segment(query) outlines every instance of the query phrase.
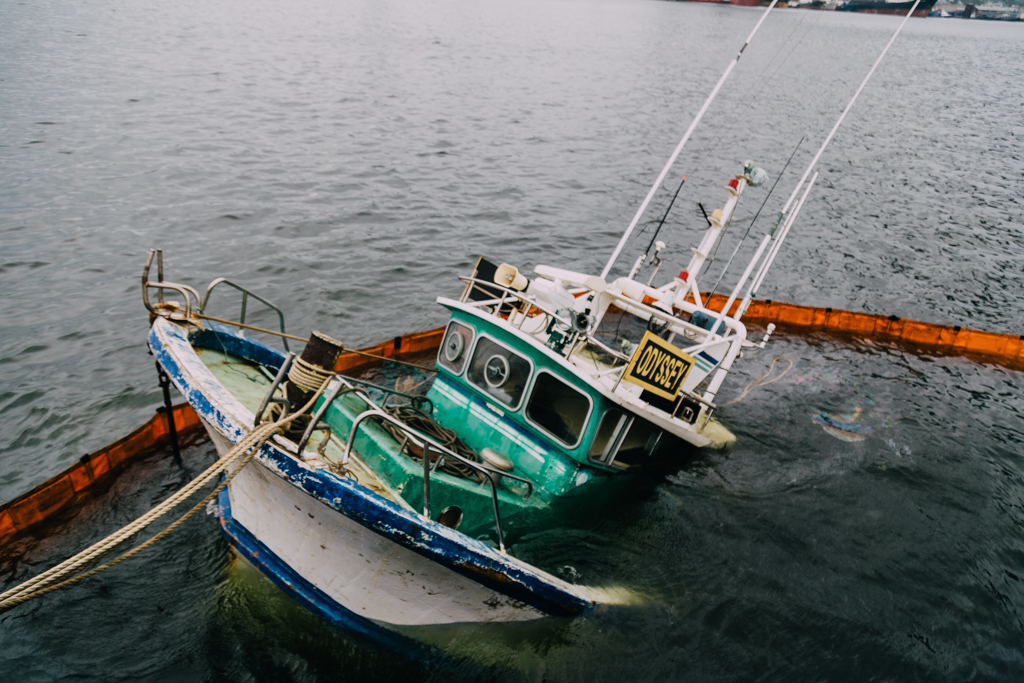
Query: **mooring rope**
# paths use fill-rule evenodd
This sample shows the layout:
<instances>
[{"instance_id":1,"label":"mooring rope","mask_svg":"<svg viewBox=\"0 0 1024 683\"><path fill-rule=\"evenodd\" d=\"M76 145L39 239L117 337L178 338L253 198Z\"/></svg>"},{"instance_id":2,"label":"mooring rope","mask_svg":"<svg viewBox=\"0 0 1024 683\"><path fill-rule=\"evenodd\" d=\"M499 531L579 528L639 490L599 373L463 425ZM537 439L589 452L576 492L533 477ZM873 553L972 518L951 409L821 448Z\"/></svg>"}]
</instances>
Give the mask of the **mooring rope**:
<instances>
[{"instance_id":1,"label":"mooring rope","mask_svg":"<svg viewBox=\"0 0 1024 683\"><path fill-rule=\"evenodd\" d=\"M452 450L461 456L473 462L480 462L480 456L462 440L455 431L440 425L422 411L412 406L404 406L384 407L383 410L405 424L433 438L444 446ZM484 476L481 472L450 458L446 458L435 450L433 455L443 459L439 469L455 476L479 482L484 481ZM382 428L389 433L401 444L400 448L412 459L422 461L423 450L411 443L407 434L390 422L381 421Z\"/></svg>"},{"instance_id":2,"label":"mooring rope","mask_svg":"<svg viewBox=\"0 0 1024 683\"><path fill-rule=\"evenodd\" d=\"M793 368L794 364L790 359L783 357L777 357L772 360L771 366L766 374L750 383L738 397L727 402L725 405L735 404L743 399L752 391L757 388L761 388L777 381L787 374ZM774 369L775 365L779 361L785 361L789 366L778 375L769 379Z\"/></svg>"},{"instance_id":3,"label":"mooring rope","mask_svg":"<svg viewBox=\"0 0 1024 683\"><path fill-rule=\"evenodd\" d=\"M326 381L332 378L335 374L333 371L325 370L305 361L301 357L297 357L288 372L288 380L297 387L305 392L314 391Z\"/></svg>"},{"instance_id":4,"label":"mooring rope","mask_svg":"<svg viewBox=\"0 0 1024 683\"><path fill-rule=\"evenodd\" d=\"M50 584L18 595L0 602L0 613L7 611L25 602L52 592L72 585L112 567L153 545L174 531L217 496L224 487L239 473L258 451L263 444L259 444L256 448L251 449L240 464L210 493L185 514L169 526L142 544L122 554L113 560L100 566L59 582ZM59 576L52 580L57 581Z\"/></svg>"},{"instance_id":5,"label":"mooring rope","mask_svg":"<svg viewBox=\"0 0 1024 683\"><path fill-rule=\"evenodd\" d=\"M268 439L310 409L329 382L329 377L302 409L275 422L263 424L253 429L245 436L223 457L173 495L131 523L84 550L39 575L0 594L0 612L6 611L27 601L94 575L117 564L150 546L176 529L217 494L254 456ZM171 511L218 475L227 470L238 458L243 458L242 463L232 471L218 487L184 515L151 539L108 563L89 571L66 578L104 555Z\"/></svg>"}]
</instances>

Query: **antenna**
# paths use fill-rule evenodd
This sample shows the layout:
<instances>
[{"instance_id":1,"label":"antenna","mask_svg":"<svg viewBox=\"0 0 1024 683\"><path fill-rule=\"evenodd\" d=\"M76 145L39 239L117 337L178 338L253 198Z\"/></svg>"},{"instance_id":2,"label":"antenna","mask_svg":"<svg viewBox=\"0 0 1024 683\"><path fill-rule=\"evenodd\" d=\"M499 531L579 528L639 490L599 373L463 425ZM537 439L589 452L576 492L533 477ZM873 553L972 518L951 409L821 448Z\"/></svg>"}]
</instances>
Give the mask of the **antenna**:
<instances>
[{"instance_id":1,"label":"antenna","mask_svg":"<svg viewBox=\"0 0 1024 683\"><path fill-rule=\"evenodd\" d=\"M645 198L617 245L609 260L600 275L601 279L606 279L610 271L643 214L695 129L740 59L744 51L779 0L773 0L758 21L740 49L714 87L688 128Z\"/></svg>"},{"instance_id":2,"label":"antenna","mask_svg":"<svg viewBox=\"0 0 1024 683\"><path fill-rule=\"evenodd\" d=\"M920 0L916 0L880 54L837 120L801 177L780 213L775 225L769 234L774 234L774 242L768 250L768 254L752 280L752 285L743 299L735 317L738 320L750 305L766 275L811 189L817 176L817 172L805 186L807 179L852 107L903 28L918 6ZM804 191L792 214L787 214L802 188Z\"/></svg>"}]
</instances>

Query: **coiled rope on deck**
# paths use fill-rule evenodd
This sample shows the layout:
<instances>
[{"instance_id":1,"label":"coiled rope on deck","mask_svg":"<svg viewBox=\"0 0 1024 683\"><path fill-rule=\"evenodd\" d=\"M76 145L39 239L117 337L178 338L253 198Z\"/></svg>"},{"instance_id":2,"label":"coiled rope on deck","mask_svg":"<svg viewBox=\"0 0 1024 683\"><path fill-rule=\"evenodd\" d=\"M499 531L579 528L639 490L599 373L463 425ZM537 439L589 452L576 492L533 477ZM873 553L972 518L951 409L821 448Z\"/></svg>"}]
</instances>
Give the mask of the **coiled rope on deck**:
<instances>
[{"instance_id":1,"label":"coiled rope on deck","mask_svg":"<svg viewBox=\"0 0 1024 683\"><path fill-rule=\"evenodd\" d=\"M480 462L480 456L462 440L455 431L440 425L424 412L411 405L403 405L383 408L385 412L412 428L430 437L459 455L473 462ZM485 481L482 473L451 458L444 458L442 454L435 451L432 459L443 458L442 462L439 469L451 475L479 482ZM400 449L415 460L423 460L423 450L411 442L407 434L390 422L381 421L381 426L397 440L401 443Z\"/></svg>"},{"instance_id":2,"label":"coiled rope on deck","mask_svg":"<svg viewBox=\"0 0 1024 683\"><path fill-rule=\"evenodd\" d=\"M251 430L224 456L177 492L134 521L86 549L46 571L0 594L0 612L6 611L27 601L63 587L71 585L111 567L149 547L179 527L226 486L273 435L279 433L291 422L311 409L316 399L329 382L329 377L319 387L316 393L302 409L277 421L263 424ZM167 514L241 458L242 462L232 471L218 487L184 515L148 541L101 566L83 573L75 574Z\"/></svg>"},{"instance_id":3,"label":"coiled rope on deck","mask_svg":"<svg viewBox=\"0 0 1024 683\"><path fill-rule=\"evenodd\" d=\"M305 392L316 391L324 382L333 378L335 373L333 371L325 370L305 361L300 357L296 357L288 373L288 380L297 387Z\"/></svg>"}]
</instances>

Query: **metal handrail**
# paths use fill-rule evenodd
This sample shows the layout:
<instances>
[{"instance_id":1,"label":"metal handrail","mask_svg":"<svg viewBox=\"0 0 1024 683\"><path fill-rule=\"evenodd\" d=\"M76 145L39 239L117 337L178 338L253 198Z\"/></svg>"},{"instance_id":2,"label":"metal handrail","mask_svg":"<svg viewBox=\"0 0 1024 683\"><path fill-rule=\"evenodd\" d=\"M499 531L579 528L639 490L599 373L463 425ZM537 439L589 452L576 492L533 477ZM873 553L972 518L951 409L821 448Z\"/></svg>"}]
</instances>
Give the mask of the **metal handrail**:
<instances>
[{"instance_id":1,"label":"metal handrail","mask_svg":"<svg viewBox=\"0 0 1024 683\"><path fill-rule=\"evenodd\" d=\"M569 321L561 318L554 312L548 310L542 305L521 292L503 286L493 282L471 277L459 277L460 281L465 282L467 286L460 300L462 303L466 303L469 293L475 285L485 286L491 288L495 288L501 291L504 295L499 299L471 302L477 306L484 305L493 305L498 304L496 311L500 309L509 294L513 297L551 317L555 318L568 325ZM480 291L488 293L481 287Z\"/></svg>"},{"instance_id":2,"label":"metal handrail","mask_svg":"<svg viewBox=\"0 0 1024 683\"><path fill-rule=\"evenodd\" d=\"M380 404L381 407L386 407L388 399L392 396L399 396L408 399L413 406L417 408L417 402L426 403L430 409L430 413L434 413L434 407L433 403L428 397L419 395L414 395L394 390L388 388L368 381L346 376L344 379L347 382L356 384L378 390L385 394Z\"/></svg>"},{"instance_id":3,"label":"metal handrail","mask_svg":"<svg viewBox=\"0 0 1024 683\"><path fill-rule=\"evenodd\" d=\"M152 305L149 299L149 288L158 289L158 305L164 305L163 290L168 289L176 291L182 295L185 303L185 319L190 319L193 306L192 301L193 297L197 308L200 298L197 291L188 285L163 281L162 249L150 249L145 263L141 280L143 300L145 307L151 314L163 317L171 317L170 312L159 311ZM154 257L156 257L158 270L158 282L149 282L149 275Z\"/></svg>"},{"instance_id":4,"label":"metal handrail","mask_svg":"<svg viewBox=\"0 0 1024 683\"><path fill-rule=\"evenodd\" d=\"M225 278L217 278L209 284L198 308L199 312L204 314L211 294L215 287L224 284L242 292L242 298L240 318L240 323L244 324L246 314L248 297L252 297L266 306L277 312L279 319L279 324L282 335L286 334L284 315L281 309L261 296L244 287ZM284 345L286 351L290 351L288 343L287 337L282 337ZM197 294L197 303L199 298Z\"/></svg>"},{"instance_id":5,"label":"metal handrail","mask_svg":"<svg viewBox=\"0 0 1024 683\"><path fill-rule=\"evenodd\" d=\"M504 536L501 524L497 492L496 479L493 475L510 478L526 484L528 488L527 498L533 493L533 483L526 479L470 460L419 431L412 428L382 410L374 408L363 412L354 421L343 453L342 466L347 464L353 441L360 425L369 418L379 418L392 424L405 433L413 443L419 442L420 447L424 449L424 475L425 508L424 515L429 521L429 475L430 471L428 447L438 450L442 457L450 457L462 464L482 474L491 487L492 504L499 543L500 552L505 553Z\"/></svg>"},{"instance_id":6,"label":"metal handrail","mask_svg":"<svg viewBox=\"0 0 1024 683\"><path fill-rule=\"evenodd\" d=\"M273 395L281 383L285 378L296 356L293 352L288 352L267 392L260 405L254 419L254 427L258 427L262 419L264 413L270 403L282 403L290 405L286 398L275 398Z\"/></svg>"},{"instance_id":7,"label":"metal handrail","mask_svg":"<svg viewBox=\"0 0 1024 683\"><path fill-rule=\"evenodd\" d=\"M320 426L320 420L334 401L342 395L355 392L360 394L366 404L376 409L381 409L387 406L387 399L392 395L398 395L409 399L414 408L418 399L429 405L431 414L434 408L432 401L424 396L416 396L397 391L360 379L339 375L334 376L340 382L327 397L317 410L314 417L305 431L298 445L297 454L300 458L309 439L314 431L321 429L330 429L325 426ZM281 371L264 400L259 417L269 402L280 402L284 399L270 398L284 372ZM385 393L385 397L379 405L372 399L367 391L360 387L367 387L379 390ZM288 355L294 358L294 353Z\"/></svg>"},{"instance_id":8,"label":"metal handrail","mask_svg":"<svg viewBox=\"0 0 1024 683\"><path fill-rule=\"evenodd\" d=\"M588 333L587 333L585 337L586 342L594 345L612 356L616 359L628 364L631 359L630 357L611 348L599 340Z\"/></svg>"},{"instance_id":9,"label":"metal handrail","mask_svg":"<svg viewBox=\"0 0 1024 683\"><path fill-rule=\"evenodd\" d=\"M629 307L635 307L650 315L662 319L669 318L673 324L704 336L706 341L693 347L681 349L685 351L698 350L722 341L728 341L729 337L718 335L713 332L668 314L664 310L657 309L623 295L609 291L605 293ZM476 285L482 285L502 291L503 295L500 299L472 302L477 306L495 306L495 315L506 301L507 296L511 296L537 309L542 313L556 319L567 326L572 324L522 293L505 287L501 285L476 278L460 277L459 279L468 285L462 296L461 302L465 303L470 290ZM628 360L628 358L603 344L588 332L583 336L587 341L593 343L618 358ZM723 319L722 323L730 330L736 330Z\"/></svg>"},{"instance_id":10,"label":"metal handrail","mask_svg":"<svg viewBox=\"0 0 1024 683\"><path fill-rule=\"evenodd\" d=\"M374 405L365 390L351 385L343 380L337 384L333 390L325 398L313 416L298 444L296 456L301 459L305 448L313 432L319 430L330 430L329 426L325 424L321 425L320 421L334 401L341 396L350 393L360 393L369 405ZM347 457L343 462L343 466L347 465Z\"/></svg>"},{"instance_id":11,"label":"metal handrail","mask_svg":"<svg viewBox=\"0 0 1024 683\"><path fill-rule=\"evenodd\" d=\"M656 317L661 319L668 318L676 325L681 326L684 330L688 330L704 337L706 342L717 341L727 339L726 335L719 335L712 331L683 320L660 309L657 309L622 294L606 290L605 294L621 302L628 308L637 308L650 316ZM723 316L721 322L726 328L735 332L736 328ZM717 315L717 312L702 306L694 309L705 311ZM720 326L716 323L715 327Z\"/></svg>"},{"instance_id":12,"label":"metal handrail","mask_svg":"<svg viewBox=\"0 0 1024 683\"><path fill-rule=\"evenodd\" d=\"M530 490L527 497L533 494L533 485L530 480L468 459L451 449L378 408L372 408L358 415L350 431L350 436L355 434L359 423L372 416L376 415L394 424L408 434L415 444L419 439L421 448L425 442L437 449L444 455L449 456L461 463L483 474L495 474L520 481L526 484ZM343 455L343 464L347 462L351 446L347 443Z\"/></svg>"},{"instance_id":13,"label":"metal handrail","mask_svg":"<svg viewBox=\"0 0 1024 683\"><path fill-rule=\"evenodd\" d=\"M638 307L649 314L662 318L668 317L685 329L691 329L705 334L705 341L683 349L687 353L696 352L723 342L731 344L741 343L745 336L728 337L686 322L674 316L668 316L665 312L620 294L606 292L614 298L624 302L629 307ZM484 285L502 292L502 298L473 302L478 306L495 306L495 316L510 295L567 325L571 324L521 293L498 284L470 277L459 277L467 286L460 301L465 302L474 285ZM619 377L613 388L613 392L617 389L630 358L606 345L587 331L582 335L585 342L594 345L625 364L621 366L615 365L598 375L602 376L619 371ZM709 408L709 415L718 405L690 391L680 391L684 395L695 400ZM570 346L570 353L565 357L570 358L575 351L577 338ZM713 366L712 371L722 365L720 360ZM722 319L728 330L736 330Z\"/></svg>"}]
</instances>

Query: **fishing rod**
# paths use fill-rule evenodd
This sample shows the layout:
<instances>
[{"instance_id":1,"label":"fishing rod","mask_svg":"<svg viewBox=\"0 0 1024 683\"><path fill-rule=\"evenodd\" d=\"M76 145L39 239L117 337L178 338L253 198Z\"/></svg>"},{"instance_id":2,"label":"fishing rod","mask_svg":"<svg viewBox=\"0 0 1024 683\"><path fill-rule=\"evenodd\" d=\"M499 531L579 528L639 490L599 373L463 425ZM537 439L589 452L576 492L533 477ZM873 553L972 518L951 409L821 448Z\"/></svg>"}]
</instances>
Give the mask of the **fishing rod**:
<instances>
[{"instance_id":1,"label":"fishing rod","mask_svg":"<svg viewBox=\"0 0 1024 683\"><path fill-rule=\"evenodd\" d=\"M766 237L772 237L773 241L763 262L757 270L734 318L739 320L757 294L786 237L813 185L818 176L818 171L814 171L814 175L805 187L805 183L825 150L830 143L852 107L892 45L921 1L916 0L882 51L842 112L804 172L776 220L775 224ZM803 194L795 206L793 204L802 189ZM741 280L733 294L745 283ZM760 250L755 257L755 261L761 258ZM789 213L792 206L793 212Z\"/></svg>"},{"instance_id":2,"label":"fishing rod","mask_svg":"<svg viewBox=\"0 0 1024 683\"><path fill-rule=\"evenodd\" d=\"M620 239L614 251L600 275L601 279L606 279L610 271L633 231L685 145L723 85L737 64L745 50L773 8L779 0L772 0L770 5L761 16L742 46L714 87L688 128L653 185L624 233Z\"/></svg>"},{"instance_id":3,"label":"fishing rod","mask_svg":"<svg viewBox=\"0 0 1024 683\"><path fill-rule=\"evenodd\" d=\"M638 258L628 276L629 279L633 279L640 270L646 261L651 250L657 244L656 240L681 190L687 179L685 174L681 181L667 207L659 223L652 236L647 248ZM665 243L661 243L663 247Z\"/></svg>"}]
</instances>

